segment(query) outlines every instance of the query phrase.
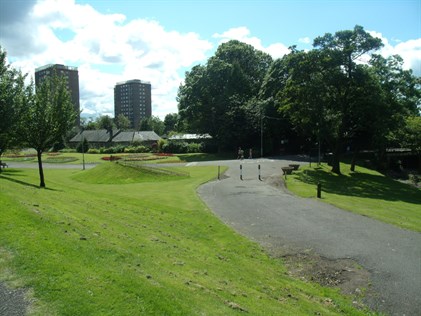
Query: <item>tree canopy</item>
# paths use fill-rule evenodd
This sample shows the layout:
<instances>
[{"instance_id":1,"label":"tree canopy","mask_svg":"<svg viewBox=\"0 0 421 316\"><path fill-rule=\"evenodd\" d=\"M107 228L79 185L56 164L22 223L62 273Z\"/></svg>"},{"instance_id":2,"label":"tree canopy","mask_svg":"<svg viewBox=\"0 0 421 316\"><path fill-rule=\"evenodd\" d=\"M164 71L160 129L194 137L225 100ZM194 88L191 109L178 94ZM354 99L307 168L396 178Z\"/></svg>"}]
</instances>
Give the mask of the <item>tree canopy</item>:
<instances>
[{"instance_id":1,"label":"tree canopy","mask_svg":"<svg viewBox=\"0 0 421 316\"><path fill-rule=\"evenodd\" d=\"M51 77L46 77L36 89L35 93L33 93L33 84L30 85L30 92L26 101L23 105L23 110L20 117L19 136L23 143L36 150L37 154L39 168L40 182L40 187L45 187L45 183L41 156L43 152L53 146L56 142L60 142L64 136L73 126L77 115L71 102L70 94L67 87L66 79L62 77L55 76Z\"/></svg>"},{"instance_id":2,"label":"tree canopy","mask_svg":"<svg viewBox=\"0 0 421 316\"><path fill-rule=\"evenodd\" d=\"M6 60L7 55L0 45L0 158L4 151L17 142L16 135L19 119L22 111L23 105L26 101L28 92L25 83L25 79L26 75L8 65Z\"/></svg>"},{"instance_id":3,"label":"tree canopy","mask_svg":"<svg viewBox=\"0 0 421 316\"><path fill-rule=\"evenodd\" d=\"M250 145L257 136L257 129L254 123L256 113L255 108L257 104L253 100L257 95L266 73L272 61L271 57L267 54L255 49L253 46L233 40L219 46L214 56L210 58L206 64L193 67L191 71L186 73L185 83L180 86L177 97L179 108L180 119L188 131L196 133L209 133L217 142L220 149L227 148L234 148L241 144Z\"/></svg>"}]
</instances>

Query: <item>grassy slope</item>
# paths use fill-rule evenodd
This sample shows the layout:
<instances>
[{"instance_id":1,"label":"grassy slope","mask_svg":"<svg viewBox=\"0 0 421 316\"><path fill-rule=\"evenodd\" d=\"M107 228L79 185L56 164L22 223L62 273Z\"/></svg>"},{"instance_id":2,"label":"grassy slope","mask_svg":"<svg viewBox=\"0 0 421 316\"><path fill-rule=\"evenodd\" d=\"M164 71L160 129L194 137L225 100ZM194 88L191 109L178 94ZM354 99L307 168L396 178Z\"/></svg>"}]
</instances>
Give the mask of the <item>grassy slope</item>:
<instances>
[{"instance_id":1,"label":"grassy slope","mask_svg":"<svg viewBox=\"0 0 421 316\"><path fill-rule=\"evenodd\" d=\"M371 217L403 228L421 232L421 190L399 182L389 178L375 171L361 167L357 167L356 172L349 172L349 164L341 164L341 170L344 175L339 176L330 172L330 167L324 165L320 168L311 168L307 167L300 170L293 175L288 177L287 182L288 189L298 195L305 197L316 197L316 186L319 181L322 185L322 200L346 210Z\"/></svg>"},{"instance_id":2,"label":"grassy slope","mask_svg":"<svg viewBox=\"0 0 421 316\"><path fill-rule=\"evenodd\" d=\"M281 262L269 258L258 246L235 233L212 215L195 194L195 188L215 174L213 167L188 168L191 177L180 177L147 183L113 184L119 182L117 173L107 184L90 184L97 179L96 171L45 170L48 190L37 189L37 170L8 170L0 176L0 272L11 279L19 279L22 284L33 289L35 297L41 302L35 314L84 315L222 315L238 314L240 306L253 315L307 315L319 312L324 315L344 314L358 315L363 313L352 308L349 300L343 298L334 290L295 280L287 276Z\"/></svg>"}]
</instances>

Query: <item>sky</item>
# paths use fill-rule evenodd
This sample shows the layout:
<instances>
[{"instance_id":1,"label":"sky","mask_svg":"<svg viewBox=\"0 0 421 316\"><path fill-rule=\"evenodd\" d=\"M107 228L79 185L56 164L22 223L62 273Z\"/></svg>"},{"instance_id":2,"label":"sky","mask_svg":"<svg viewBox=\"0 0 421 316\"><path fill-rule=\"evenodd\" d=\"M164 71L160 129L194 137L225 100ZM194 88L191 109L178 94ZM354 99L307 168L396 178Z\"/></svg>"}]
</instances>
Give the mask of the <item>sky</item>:
<instances>
[{"instance_id":1,"label":"sky","mask_svg":"<svg viewBox=\"0 0 421 316\"><path fill-rule=\"evenodd\" d=\"M82 117L93 118L103 115L114 116L114 86L118 82L134 79L152 82L152 114L164 119L166 114L178 112L176 98L178 89L188 71L197 64L203 64L213 55L220 44L232 39L240 40L270 54L274 58L279 58L288 53L288 46L297 45L298 49L308 50L312 48L313 40L318 36L343 30L351 30L359 24L372 35L382 39L384 46L379 53L386 57L397 53L404 58L404 69L412 69L415 75L421 76L421 0L211 0L107 0L0 0L0 44L7 53L8 63L33 77L35 68L49 64L62 64L78 67Z\"/></svg>"}]
</instances>

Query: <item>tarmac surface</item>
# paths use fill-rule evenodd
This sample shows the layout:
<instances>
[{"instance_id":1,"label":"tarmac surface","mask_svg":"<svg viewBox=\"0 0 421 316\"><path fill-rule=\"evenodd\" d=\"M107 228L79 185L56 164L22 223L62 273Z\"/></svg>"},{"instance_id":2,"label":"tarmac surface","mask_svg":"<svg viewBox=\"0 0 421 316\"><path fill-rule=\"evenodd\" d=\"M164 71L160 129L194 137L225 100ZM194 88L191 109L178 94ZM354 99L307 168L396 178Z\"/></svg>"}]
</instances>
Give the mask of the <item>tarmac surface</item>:
<instances>
[{"instance_id":1,"label":"tarmac surface","mask_svg":"<svg viewBox=\"0 0 421 316\"><path fill-rule=\"evenodd\" d=\"M230 167L221 179L204 184L197 190L200 196L214 213L224 222L232 227L241 234L259 243L267 248L274 249L285 255L304 253L310 250L327 259L352 259L370 273L371 285L366 294L364 301L371 309L391 315L421 315L421 234L403 229L363 216L346 211L314 199L297 198L285 189L268 184L268 180L281 177L281 167L297 162L296 158L289 159L268 159L238 160L202 163L192 163L187 165L224 165ZM259 180L259 164L263 182ZM298 161L301 165L309 162Z\"/></svg>"}]
</instances>

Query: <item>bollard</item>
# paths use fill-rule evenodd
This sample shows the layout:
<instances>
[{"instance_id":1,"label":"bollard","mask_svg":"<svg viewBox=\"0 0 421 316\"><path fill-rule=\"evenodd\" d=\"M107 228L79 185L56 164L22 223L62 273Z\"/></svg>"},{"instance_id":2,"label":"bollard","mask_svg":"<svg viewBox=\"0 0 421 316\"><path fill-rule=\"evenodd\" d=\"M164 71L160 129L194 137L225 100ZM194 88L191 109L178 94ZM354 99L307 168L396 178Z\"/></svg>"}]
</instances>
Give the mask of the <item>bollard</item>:
<instances>
[{"instance_id":1,"label":"bollard","mask_svg":"<svg viewBox=\"0 0 421 316\"><path fill-rule=\"evenodd\" d=\"M240 180L243 180L242 171L242 165L240 165Z\"/></svg>"},{"instance_id":2,"label":"bollard","mask_svg":"<svg viewBox=\"0 0 421 316\"><path fill-rule=\"evenodd\" d=\"M258 178L261 182L261 167L259 163L258 168Z\"/></svg>"},{"instance_id":3,"label":"bollard","mask_svg":"<svg viewBox=\"0 0 421 316\"><path fill-rule=\"evenodd\" d=\"M317 186L317 198L321 198L321 183L318 183Z\"/></svg>"},{"instance_id":4,"label":"bollard","mask_svg":"<svg viewBox=\"0 0 421 316\"><path fill-rule=\"evenodd\" d=\"M218 164L218 180L220 180L220 167Z\"/></svg>"}]
</instances>

